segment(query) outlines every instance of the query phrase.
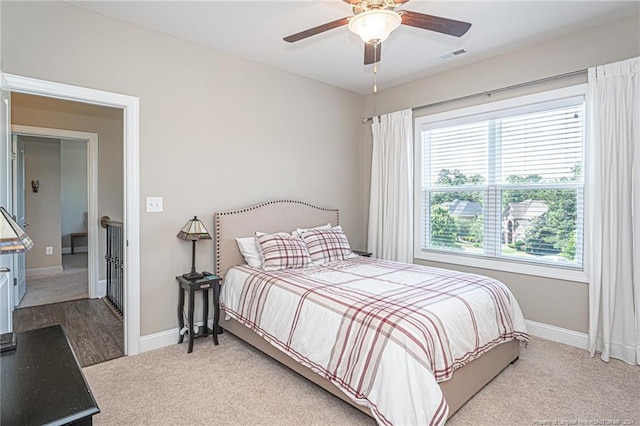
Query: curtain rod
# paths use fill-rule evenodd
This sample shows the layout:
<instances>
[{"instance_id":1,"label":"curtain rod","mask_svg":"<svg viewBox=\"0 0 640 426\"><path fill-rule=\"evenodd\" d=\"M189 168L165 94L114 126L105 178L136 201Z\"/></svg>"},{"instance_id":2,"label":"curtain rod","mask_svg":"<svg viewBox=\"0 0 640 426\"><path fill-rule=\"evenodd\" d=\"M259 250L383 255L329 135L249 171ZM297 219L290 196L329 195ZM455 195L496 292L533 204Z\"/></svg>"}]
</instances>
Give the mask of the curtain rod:
<instances>
[{"instance_id":1,"label":"curtain rod","mask_svg":"<svg viewBox=\"0 0 640 426\"><path fill-rule=\"evenodd\" d=\"M579 70L557 75L526 82L504 87L459 97L423 105L411 108L414 111L430 107L437 106L453 102L464 100L481 96L485 96L489 97L493 94L505 91L512 90L532 85L569 77L586 73L588 69ZM363 124L372 121L373 117L367 117L362 119Z\"/></svg>"}]
</instances>

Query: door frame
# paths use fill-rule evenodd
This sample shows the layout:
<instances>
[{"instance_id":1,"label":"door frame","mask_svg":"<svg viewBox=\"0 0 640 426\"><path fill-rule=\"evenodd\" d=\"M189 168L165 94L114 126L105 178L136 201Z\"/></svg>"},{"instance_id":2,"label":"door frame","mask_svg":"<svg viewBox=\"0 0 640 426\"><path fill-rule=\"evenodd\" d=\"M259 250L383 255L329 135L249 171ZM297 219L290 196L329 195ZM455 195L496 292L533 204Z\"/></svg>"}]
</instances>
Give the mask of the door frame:
<instances>
[{"instance_id":1,"label":"door frame","mask_svg":"<svg viewBox=\"0 0 640 426\"><path fill-rule=\"evenodd\" d=\"M12 178L11 187L11 211L18 225L26 229L25 212L25 201L26 191L24 150L22 150L22 155L19 155L21 144L19 141L19 136L9 132L9 141L11 153L12 169L11 174ZM18 307L26 293L26 253L15 253L13 256L13 306ZM18 201L20 192L22 197L22 206ZM19 207L21 207L22 216L18 215ZM22 184L21 188L18 183Z\"/></svg>"},{"instance_id":2,"label":"door frame","mask_svg":"<svg viewBox=\"0 0 640 426\"><path fill-rule=\"evenodd\" d=\"M140 236L139 225L140 221L139 166L139 98L133 96L59 83L11 74L3 73L10 91L118 108L123 109L124 117L123 151L124 155L124 212L125 262L124 275L125 283L124 306L124 351L126 355L136 354L140 352Z\"/></svg>"},{"instance_id":3,"label":"door frame","mask_svg":"<svg viewBox=\"0 0 640 426\"><path fill-rule=\"evenodd\" d=\"M4 75L0 72L0 181L0 205L4 206L8 211L12 211L11 202L11 178L10 167L12 159L11 158L10 123L10 113L11 93ZM0 256L0 267L3 269L0 273L0 333L7 333L13 330L12 314L14 301L12 289L13 285L13 255Z\"/></svg>"},{"instance_id":4,"label":"door frame","mask_svg":"<svg viewBox=\"0 0 640 426\"><path fill-rule=\"evenodd\" d=\"M98 242L99 224L100 220L98 206L98 134L94 133L51 128L20 125L11 125L11 134L19 136L31 136L87 142L87 227L88 259L88 290L89 298L98 298L105 295L100 294L98 282L98 257L99 249Z\"/></svg>"}]
</instances>

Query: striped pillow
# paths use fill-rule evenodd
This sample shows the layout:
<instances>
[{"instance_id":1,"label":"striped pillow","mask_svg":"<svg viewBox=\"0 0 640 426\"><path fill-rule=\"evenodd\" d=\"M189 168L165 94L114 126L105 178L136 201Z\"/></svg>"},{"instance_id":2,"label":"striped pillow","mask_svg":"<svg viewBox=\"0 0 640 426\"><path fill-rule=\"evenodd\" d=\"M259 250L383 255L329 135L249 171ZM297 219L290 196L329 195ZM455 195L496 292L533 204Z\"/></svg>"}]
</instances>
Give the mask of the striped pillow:
<instances>
[{"instance_id":1,"label":"striped pillow","mask_svg":"<svg viewBox=\"0 0 640 426\"><path fill-rule=\"evenodd\" d=\"M330 229L313 229L302 233L302 238L306 245L311 258L314 264L320 264L335 261L343 260L350 256L352 252L347 237L341 229L337 227Z\"/></svg>"},{"instance_id":2,"label":"striped pillow","mask_svg":"<svg viewBox=\"0 0 640 426\"><path fill-rule=\"evenodd\" d=\"M274 271L292 268L303 268L311 265L311 259L305 243L299 238L295 238L285 233L268 234L256 232L255 236L261 250L263 260L262 269L266 271Z\"/></svg>"}]
</instances>

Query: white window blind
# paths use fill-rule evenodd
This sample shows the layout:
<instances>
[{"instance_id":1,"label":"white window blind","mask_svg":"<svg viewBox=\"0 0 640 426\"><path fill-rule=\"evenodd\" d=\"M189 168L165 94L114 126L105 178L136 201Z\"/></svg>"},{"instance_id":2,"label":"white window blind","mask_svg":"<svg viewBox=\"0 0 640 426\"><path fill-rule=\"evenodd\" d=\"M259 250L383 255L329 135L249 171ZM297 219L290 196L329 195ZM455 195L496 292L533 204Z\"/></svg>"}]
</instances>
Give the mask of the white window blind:
<instances>
[{"instance_id":1,"label":"white window blind","mask_svg":"<svg viewBox=\"0 0 640 426\"><path fill-rule=\"evenodd\" d=\"M529 104L514 102L515 106L468 115L449 113L445 120L416 119L416 127L419 146L416 171L420 177L420 187L416 194L420 213L416 217L419 234L418 250L424 252L442 252L466 256L487 257L513 262L521 262L568 268L582 269L583 219L584 96L574 96Z\"/></svg>"}]
</instances>

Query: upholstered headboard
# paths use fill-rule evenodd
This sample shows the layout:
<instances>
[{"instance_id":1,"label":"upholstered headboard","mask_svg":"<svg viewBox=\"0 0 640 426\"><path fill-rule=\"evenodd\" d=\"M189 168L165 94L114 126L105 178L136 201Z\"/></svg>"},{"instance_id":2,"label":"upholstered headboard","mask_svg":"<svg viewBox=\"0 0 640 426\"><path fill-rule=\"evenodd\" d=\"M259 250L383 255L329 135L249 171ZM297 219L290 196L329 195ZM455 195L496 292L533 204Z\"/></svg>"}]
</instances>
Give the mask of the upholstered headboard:
<instances>
[{"instance_id":1,"label":"upholstered headboard","mask_svg":"<svg viewBox=\"0 0 640 426\"><path fill-rule=\"evenodd\" d=\"M238 210L216 213L214 215L215 229L215 252L214 256L215 272L219 277L224 277L229 268L245 263L234 238L253 236L256 231L269 233L278 232L290 232L298 228L308 228L330 223L334 226L339 225L339 211L335 209L317 207L304 202L283 200L267 202Z\"/></svg>"}]
</instances>

